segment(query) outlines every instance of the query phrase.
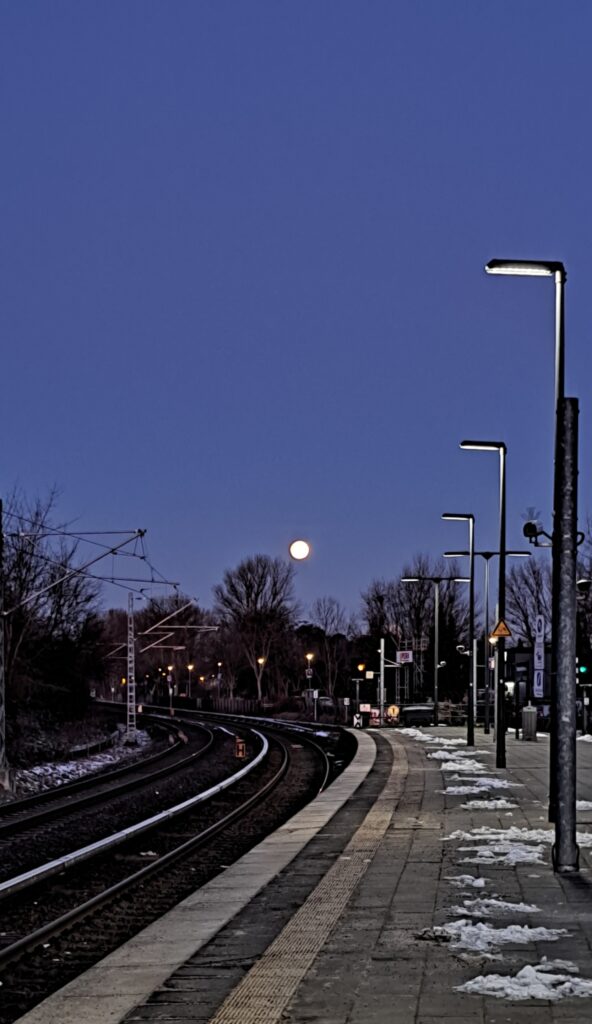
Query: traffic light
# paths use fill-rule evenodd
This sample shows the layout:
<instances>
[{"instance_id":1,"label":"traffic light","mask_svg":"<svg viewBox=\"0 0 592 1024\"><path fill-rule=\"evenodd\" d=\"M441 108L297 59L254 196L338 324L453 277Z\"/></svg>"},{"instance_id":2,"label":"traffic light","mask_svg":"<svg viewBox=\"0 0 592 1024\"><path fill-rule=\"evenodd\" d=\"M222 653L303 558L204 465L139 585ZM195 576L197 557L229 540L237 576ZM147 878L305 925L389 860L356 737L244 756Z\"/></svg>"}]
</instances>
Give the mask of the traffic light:
<instances>
[{"instance_id":1,"label":"traffic light","mask_svg":"<svg viewBox=\"0 0 592 1024\"><path fill-rule=\"evenodd\" d=\"M578 668L578 673L580 674L584 674L588 672L588 667L585 665L579 665Z\"/></svg>"}]
</instances>

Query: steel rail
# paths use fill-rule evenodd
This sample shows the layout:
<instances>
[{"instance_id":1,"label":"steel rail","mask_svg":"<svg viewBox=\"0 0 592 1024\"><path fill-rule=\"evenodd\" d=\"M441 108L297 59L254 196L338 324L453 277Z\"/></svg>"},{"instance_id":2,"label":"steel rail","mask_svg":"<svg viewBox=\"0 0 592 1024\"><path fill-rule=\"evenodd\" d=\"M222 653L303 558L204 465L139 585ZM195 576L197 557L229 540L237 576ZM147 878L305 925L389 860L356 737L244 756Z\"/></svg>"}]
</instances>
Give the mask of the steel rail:
<instances>
[{"instance_id":1,"label":"steel rail","mask_svg":"<svg viewBox=\"0 0 592 1024\"><path fill-rule=\"evenodd\" d=\"M70 782L50 787L37 793L5 803L0 804L0 818L9 816L20 811L25 811L39 803L49 802L103 782L107 782L126 774L142 766L151 764L163 759L179 749L183 742L180 722L171 723L170 720L162 720L157 716L143 716L160 728L168 729L176 734L177 738L170 746L156 753L126 764L105 771L89 774Z\"/></svg>"},{"instance_id":2,"label":"steel rail","mask_svg":"<svg viewBox=\"0 0 592 1024\"><path fill-rule=\"evenodd\" d=\"M115 897L150 877L163 871L176 861L190 854L244 815L254 806L261 802L278 784L285 775L289 764L290 756L286 746L282 740L283 762L272 778L259 790L246 799L242 804L203 831L134 873L52 921L0 951L0 968L4 967L24 954L31 951L48 939L56 936L72 925L88 916ZM255 761L231 778L234 782L255 766ZM225 784L220 784L208 791L212 796L231 783L229 779ZM266 745L256 759L257 764L267 754L268 746L265 737L261 737Z\"/></svg>"},{"instance_id":3,"label":"steel rail","mask_svg":"<svg viewBox=\"0 0 592 1024\"><path fill-rule=\"evenodd\" d=\"M8 838L30 828L85 809L89 807L140 788L186 767L194 761L204 756L212 747L214 740L214 734L210 729L202 728L210 734L207 741L203 747L172 763L137 778L125 780L107 789L102 788L100 792L93 792L68 802L42 809L17 820L0 822L0 839ZM102 783L111 783L112 774L109 778L101 776L92 780L85 780L85 789L90 787L99 788ZM136 762L134 766L136 770L143 770L145 762ZM130 773L133 769L131 765L126 768L126 773ZM58 800L60 794L56 793L53 800ZM161 758L161 754L154 757Z\"/></svg>"},{"instance_id":4,"label":"steel rail","mask_svg":"<svg viewBox=\"0 0 592 1024\"><path fill-rule=\"evenodd\" d=\"M46 863L0 883L0 901L24 889L29 888L54 875L153 829L158 825L182 814L232 785L251 771L266 757L269 745L265 737L254 729L254 733L262 741L263 747L259 754L246 766L216 785L201 793L122 830L70 853Z\"/></svg>"}]
</instances>

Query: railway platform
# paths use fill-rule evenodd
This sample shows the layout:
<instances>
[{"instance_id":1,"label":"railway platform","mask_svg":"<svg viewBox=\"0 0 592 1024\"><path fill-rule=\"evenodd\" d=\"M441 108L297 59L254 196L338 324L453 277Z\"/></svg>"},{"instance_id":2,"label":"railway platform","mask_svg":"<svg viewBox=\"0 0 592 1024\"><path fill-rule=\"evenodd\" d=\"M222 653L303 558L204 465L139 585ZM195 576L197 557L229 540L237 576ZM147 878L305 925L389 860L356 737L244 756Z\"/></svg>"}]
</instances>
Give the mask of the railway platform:
<instances>
[{"instance_id":1,"label":"railway platform","mask_svg":"<svg viewBox=\"0 0 592 1024\"><path fill-rule=\"evenodd\" d=\"M552 826L547 823L548 737L527 744L508 735L507 769L496 772L493 738L477 732L475 752L465 750L461 728L359 733L359 756L329 789L284 826L147 929L23 1017L18 1024L172 1024L312 1024L533 1024L590 1022L592 1016L592 743L578 741L578 824L582 868L576 876L556 876L551 867Z\"/></svg>"}]
</instances>

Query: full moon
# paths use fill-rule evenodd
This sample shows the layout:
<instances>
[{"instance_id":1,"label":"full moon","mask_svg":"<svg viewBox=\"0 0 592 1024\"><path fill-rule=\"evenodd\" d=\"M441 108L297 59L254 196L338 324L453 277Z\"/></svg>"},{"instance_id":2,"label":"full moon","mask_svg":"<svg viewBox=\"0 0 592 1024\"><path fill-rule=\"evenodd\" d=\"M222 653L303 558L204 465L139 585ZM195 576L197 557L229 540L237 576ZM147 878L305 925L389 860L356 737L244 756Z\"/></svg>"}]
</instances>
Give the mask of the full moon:
<instances>
[{"instance_id":1,"label":"full moon","mask_svg":"<svg viewBox=\"0 0 592 1024\"><path fill-rule=\"evenodd\" d=\"M311 548L308 542L300 539L294 541L290 544L289 551L291 557L296 560L304 560L309 556Z\"/></svg>"}]
</instances>

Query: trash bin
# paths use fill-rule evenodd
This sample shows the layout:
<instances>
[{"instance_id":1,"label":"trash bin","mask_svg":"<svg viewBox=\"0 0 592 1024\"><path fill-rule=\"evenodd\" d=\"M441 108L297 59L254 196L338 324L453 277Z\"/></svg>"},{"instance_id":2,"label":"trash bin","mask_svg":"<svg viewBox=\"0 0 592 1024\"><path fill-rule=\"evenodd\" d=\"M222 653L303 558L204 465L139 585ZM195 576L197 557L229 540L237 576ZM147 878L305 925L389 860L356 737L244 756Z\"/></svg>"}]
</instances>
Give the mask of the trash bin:
<instances>
[{"instance_id":1,"label":"trash bin","mask_svg":"<svg viewBox=\"0 0 592 1024\"><path fill-rule=\"evenodd\" d=\"M525 741L537 741L537 709L530 704L522 708L522 739Z\"/></svg>"}]
</instances>

